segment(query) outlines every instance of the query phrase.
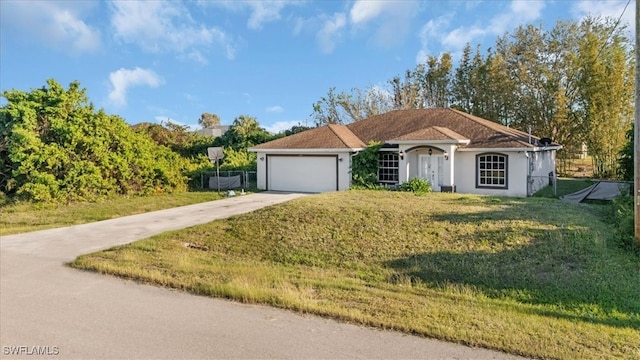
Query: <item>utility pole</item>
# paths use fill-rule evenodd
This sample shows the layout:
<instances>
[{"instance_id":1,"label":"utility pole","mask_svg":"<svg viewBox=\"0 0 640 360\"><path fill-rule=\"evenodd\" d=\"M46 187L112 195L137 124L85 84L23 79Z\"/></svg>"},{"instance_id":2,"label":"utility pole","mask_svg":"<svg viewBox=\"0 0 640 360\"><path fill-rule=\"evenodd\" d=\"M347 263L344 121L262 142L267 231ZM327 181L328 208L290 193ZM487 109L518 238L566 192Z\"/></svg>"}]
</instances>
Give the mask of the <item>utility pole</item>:
<instances>
[{"instance_id":1,"label":"utility pole","mask_svg":"<svg viewBox=\"0 0 640 360\"><path fill-rule=\"evenodd\" d=\"M636 0L635 23L635 57L636 61L635 84L635 108L634 131L634 196L635 200L634 215L634 230L636 242L640 247L640 35L640 0Z\"/></svg>"}]
</instances>

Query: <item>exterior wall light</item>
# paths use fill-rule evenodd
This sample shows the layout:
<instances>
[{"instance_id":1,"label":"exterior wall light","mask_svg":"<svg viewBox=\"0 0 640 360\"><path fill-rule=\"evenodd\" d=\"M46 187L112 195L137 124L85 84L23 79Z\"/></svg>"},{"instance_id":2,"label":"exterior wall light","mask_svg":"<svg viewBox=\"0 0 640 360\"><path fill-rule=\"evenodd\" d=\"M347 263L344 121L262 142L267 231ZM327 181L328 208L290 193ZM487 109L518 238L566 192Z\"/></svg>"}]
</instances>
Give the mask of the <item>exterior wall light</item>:
<instances>
[{"instance_id":1,"label":"exterior wall light","mask_svg":"<svg viewBox=\"0 0 640 360\"><path fill-rule=\"evenodd\" d=\"M444 159L447 160L449 159L449 155L448 152L445 151L443 154L444 155Z\"/></svg>"},{"instance_id":2,"label":"exterior wall light","mask_svg":"<svg viewBox=\"0 0 640 360\"><path fill-rule=\"evenodd\" d=\"M261 159L259 160L264 161L264 157L263 156L259 158Z\"/></svg>"}]
</instances>

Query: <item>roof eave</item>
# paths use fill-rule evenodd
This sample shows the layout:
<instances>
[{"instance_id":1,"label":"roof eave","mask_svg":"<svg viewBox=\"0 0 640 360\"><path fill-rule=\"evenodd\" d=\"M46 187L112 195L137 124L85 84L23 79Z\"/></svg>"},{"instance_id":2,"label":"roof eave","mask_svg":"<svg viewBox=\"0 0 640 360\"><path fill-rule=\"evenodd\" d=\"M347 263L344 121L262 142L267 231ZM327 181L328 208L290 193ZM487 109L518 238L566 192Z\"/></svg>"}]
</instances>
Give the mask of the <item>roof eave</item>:
<instances>
[{"instance_id":1,"label":"roof eave","mask_svg":"<svg viewBox=\"0 0 640 360\"><path fill-rule=\"evenodd\" d=\"M475 152L479 151L490 152L500 151L507 152L535 152L553 150L559 150L563 148L560 144L555 146L537 147L521 147L499 148L500 147L492 148L477 148L472 147L458 148L457 151L468 152Z\"/></svg>"},{"instance_id":2,"label":"roof eave","mask_svg":"<svg viewBox=\"0 0 640 360\"><path fill-rule=\"evenodd\" d=\"M269 148L249 148L248 151L253 152L283 153L334 153L355 152L364 150L366 148L319 148L303 149L289 148L285 149Z\"/></svg>"},{"instance_id":3,"label":"roof eave","mask_svg":"<svg viewBox=\"0 0 640 360\"><path fill-rule=\"evenodd\" d=\"M458 139L436 140L401 140L394 139L386 142L392 144L404 145L425 144L461 144L466 145L470 143L470 139Z\"/></svg>"}]
</instances>

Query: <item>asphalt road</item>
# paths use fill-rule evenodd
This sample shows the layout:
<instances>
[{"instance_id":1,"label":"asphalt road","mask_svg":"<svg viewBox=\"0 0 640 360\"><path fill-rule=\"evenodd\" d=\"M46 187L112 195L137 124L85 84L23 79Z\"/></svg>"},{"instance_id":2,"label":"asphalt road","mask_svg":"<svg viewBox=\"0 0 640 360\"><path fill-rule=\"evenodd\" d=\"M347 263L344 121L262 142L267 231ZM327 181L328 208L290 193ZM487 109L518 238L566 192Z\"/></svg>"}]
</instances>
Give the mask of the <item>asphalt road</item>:
<instances>
[{"instance_id":1,"label":"asphalt road","mask_svg":"<svg viewBox=\"0 0 640 360\"><path fill-rule=\"evenodd\" d=\"M245 305L223 300L207 298L68 268L63 264L82 254L133 241L170 230L182 228L246 212L304 195L266 192L71 227L0 237L0 358L57 359L245 359L249 358L320 359L424 358L429 359L517 359L506 354L386 331L376 330L262 306Z\"/></svg>"}]
</instances>

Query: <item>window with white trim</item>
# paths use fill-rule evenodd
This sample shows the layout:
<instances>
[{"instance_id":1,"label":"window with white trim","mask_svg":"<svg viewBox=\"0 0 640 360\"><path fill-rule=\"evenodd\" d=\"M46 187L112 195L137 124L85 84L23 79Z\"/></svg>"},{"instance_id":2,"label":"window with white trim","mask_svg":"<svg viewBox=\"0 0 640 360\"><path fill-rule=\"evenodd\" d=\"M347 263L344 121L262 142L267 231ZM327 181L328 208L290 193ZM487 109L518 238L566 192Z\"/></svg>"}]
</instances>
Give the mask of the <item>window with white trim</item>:
<instances>
[{"instance_id":1,"label":"window with white trim","mask_svg":"<svg viewBox=\"0 0 640 360\"><path fill-rule=\"evenodd\" d=\"M399 179L399 158L397 153L389 152L379 152L379 158L378 179L380 183L397 184Z\"/></svg>"},{"instance_id":2,"label":"window with white trim","mask_svg":"<svg viewBox=\"0 0 640 360\"><path fill-rule=\"evenodd\" d=\"M476 156L476 165L477 169L476 178L476 187L481 188L508 188L508 173L507 169L508 159L508 155L493 153L489 154L480 154Z\"/></svg>"}]
</instances>

